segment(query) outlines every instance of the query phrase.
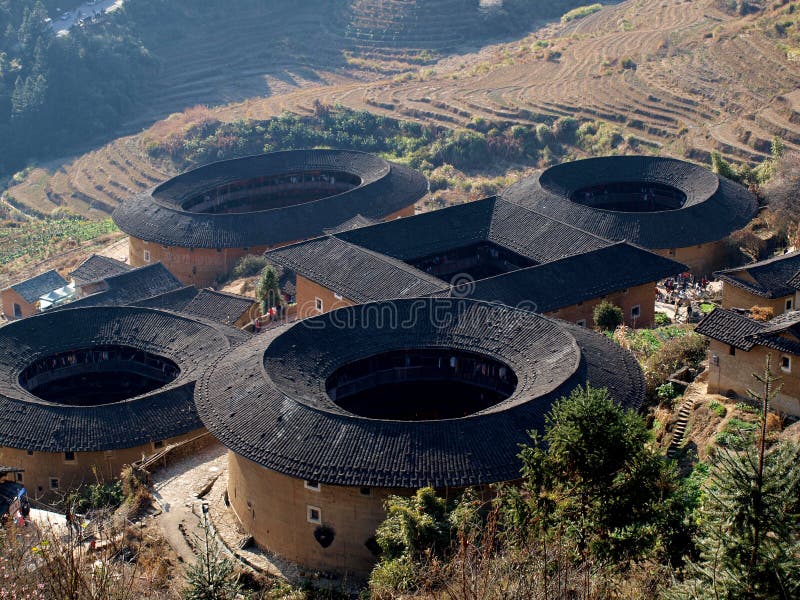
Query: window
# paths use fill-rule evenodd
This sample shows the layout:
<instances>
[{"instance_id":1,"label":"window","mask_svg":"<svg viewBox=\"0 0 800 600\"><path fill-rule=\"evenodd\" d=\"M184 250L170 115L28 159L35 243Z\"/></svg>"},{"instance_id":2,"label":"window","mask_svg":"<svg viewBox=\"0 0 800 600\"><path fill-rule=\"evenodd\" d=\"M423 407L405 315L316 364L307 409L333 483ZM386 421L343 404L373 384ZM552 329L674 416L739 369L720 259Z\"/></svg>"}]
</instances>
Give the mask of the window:
<instances>
[{"instance_id":1,"label":"window","mask_svg":"<svg viewBox=\"0 0 800 600\"><path fill-rule=\"evenodd\" d=\"M788 312L789 311L793 309L793 299L787 299L785 304L785 308Z\"/></svg>"},{"instance_id":2,"label":"window","mask_svg":"<svg viewBox=\"0 0 800 600\"><path fill-rule=\"evenodd\" d=\"M149 263L151 259L150 251L146 249L143 252L143 258L144 262L148 262Z\"/></svg>"},{"instance_id":3,"label":"window","mask_svg":"<svg viewBox=\"0 0 800 600\"><path fill-rule=\"evenodd\" d=\"M314 491L319 492L321 488L319 481L313 480L305 480L304 485L306 489Z\"/></svg>"},{"instance_id":4,"label":"window","mask_svg":"<svg viewBox=\"0 0 800 600\"><path fill-rule=\"evenodd\" d=\"M28 450L27 453L28 456L32 456L34 455L34 451Z\"/></svg>"},{"instance_id":5,"label":"window","mask_svg":"<svg viewBox=\"0 0 800 600\"><path fill-rule=\"evenodd\" d=\"M154 441L153 444L154 449L158 449L163 447L164 443L163 441Z\"/></svg>"},{"instance_id":6,"label":"window","mask_svg":"<svg viewBox=\"0 0 800 600\"><path fill-rule=\"evenodd\" d=\"M321 524L321 510L320 508L308 505L307 508L307 519L309 523L317 524Z\"/></svg>"},{"instance_id":7,"label":"window","mask_svg":"<svg viewBox=\"0 0 800 600\"><path fill-rule=\"evenodd\" d=\"M786 355L781 356L781 371L788 373L791 372L791 357Z\"/></svg>"},{"instance_id":8,"label":"window","mask_svg":"<svg viewBox=\"0 0 800 600\"><path fill-rule=\"evenodd\" d=\"M733 345L729 346L729 355L734 356L736 355L736 349Z\"/></svg>"},{"instance_id":9,"label":"window","mask_svg":"<svg viewBox=\"0 0 800 600\"><path fill-rule=\"evenodd\" d=\"M22 311L21 307L18 303L14 303L13 306L13 312L14 318L21 318L22 316Z\"/></svg>"},{"instance_id":10,"label":"window","mask_svg":"<svg viewBox=\"0 0 800 600\"><path fill-rule=\"evenodd\" d=\"M370 496L372 495L371 488L369 487L361 487L360 490L360 494L363 496Z\"/></svg>"},{"instance_id":11,"label":"window","mask_svg":"<svg viewBox=\"0 0 800 600\"><path fill-rule=\"evenodd\" d=\"M581 319L577 321L576 324L581 327L586 327L586 321L585 319Z\"/></svg>"},{"instance_id":12,"label":"window","mask_svg":"<svg viewBox=\"0 0 800 600\"><path fill-rule=\"evenodd\" d=\"M19 472L17 472L16 475L16 481L19 483L23 483L23 473Z\"/></svg>"},{"instance_id":13,"label":"window","mask_svg":"<svg viewBox=\"0 0 800 600\"><path fill-rule=\"evenodd\" d=\"M64 455L65 461L70 462L74 462L75 460L75 453L71 451L68 451L64 453Z\"/></svg>"},{"instance_id":14,"label":"window","mask_svg":"<svg viewBox=\"0 0 800 600\"><path fill-rule=\"evenodd\" d=\"M334 293L334 298L338 300L342 300L343 298L342 294Z\"/></svg>"},{"instance_id":15,"label":"window","mask_svg":"<svg viewBox=\"0 0 800 600\"><path fill-rule=\"evenodd\" d=\"M315 307L318 312L323 312L324 308L324 304L322 299L317 297L316 299L315 297Z\"/></svg>"},{"instance_id":16,"label":"window","mask_svg":"<svg viewBox=\"0 0 800 600\"><path fill-rule=\"evenodd\" d=\"M58 490L59 488L59 479L57 478L50 478L50 490Z\"/></svg>"},{"instance_id":17,"label":"window","mask_svg":"<svg viewBox=\"0 0 800 600\"><path fill-rule=\"evenodd\" d=\"M641 312L640 305L637 305L632 307L630 312L631 314L631 318L635 319L640 317Z\"/></svg>"},{"instance_id":18,"label":"window","mask_svg":"<svg viewBox=\"0 0 800 600\"><path fill-rule=\"evenodd\" d=\"M676 254L676 250L675 248L671 248L668 253L670 257L671 256L675 256Z\"/></svg>"}]
</instances>

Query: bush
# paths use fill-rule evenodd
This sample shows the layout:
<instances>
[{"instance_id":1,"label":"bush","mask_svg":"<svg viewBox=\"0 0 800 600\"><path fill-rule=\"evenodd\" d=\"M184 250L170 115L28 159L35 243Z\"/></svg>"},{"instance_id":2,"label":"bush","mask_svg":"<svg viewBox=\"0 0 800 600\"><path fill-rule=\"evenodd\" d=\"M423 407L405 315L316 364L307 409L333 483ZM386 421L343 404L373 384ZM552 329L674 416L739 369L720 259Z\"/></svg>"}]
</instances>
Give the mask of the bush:
<instances>
[{"instance_id":1,"label":"bush","mask_svg":"<svg viewBox=\"0 0 800 600\"><path fill-rule=\"evenodd\" d=\"M671 404L673 400L681 395L680 391L672 382L668 382L663 384L656 389L657 396L660 402Z\"/></svg>"},{"instance_id":2,"label":"bush","mask_svg":"<svg viewBox=\"0 0 800 600\"><path fill-rule=\"evenodd\" d=\"M713 400L709 405L709 410L719 417L724 418L727 414L727 408L722 404Z\"/></svg>"},{"instance_id":3,"label":"bush","mask_svg":"<svg viewBox=\"0 0 800 600\"><path fill-rule=\"evenodd\" d=\"M660 312L655 312L655 325L660 326L671 325L672 321L667 314Z\"/></svg>"},{"instance_id":4,"label":"bush","mask_svg":"<svg viewBox=\"0 0 800 600\"><path fill-rule=\"evenodd\" d=\"M258 275L270 263L263 255L244 255L237 263L232 272L235 278L252 277Z\"/></svg>"},{"instance_id":5,"label":"bush","mask_svg":"<svg viewBox=\"0 0 800 600\"><path fill-rule=\"evenodd\" d=\"M571 10L564 14L561 18L561 23L567 23L571 21L583 18L601 10L603 4L597 3L589 5L581 6Z\"/></svg>"},{"instance_id":6,"label":"bush","mask_svg":"<svg viewBox=\"0 0 800 600\"><path fill-rule=\"evenodd\" d=\"M657 400L657 389L666 382L669 376L683 366L695 368L705 359L708 345L708 340L703 336L693 332L682 336L667 339L660 348L647 358L643 364L648 397L652 400Z\"/></svg>"},{"instance_id":7,"label":"bush","mask_svg":"<svg viewBox=\"0 0 800 600\"><path fill-rule=\"evenodd\" d=\"M621 308L608 301L603 301L594 308L593 315L594 321L597 327L603 331L612 331L624 323L624 315Z\"/></svg>"}]
</instances>

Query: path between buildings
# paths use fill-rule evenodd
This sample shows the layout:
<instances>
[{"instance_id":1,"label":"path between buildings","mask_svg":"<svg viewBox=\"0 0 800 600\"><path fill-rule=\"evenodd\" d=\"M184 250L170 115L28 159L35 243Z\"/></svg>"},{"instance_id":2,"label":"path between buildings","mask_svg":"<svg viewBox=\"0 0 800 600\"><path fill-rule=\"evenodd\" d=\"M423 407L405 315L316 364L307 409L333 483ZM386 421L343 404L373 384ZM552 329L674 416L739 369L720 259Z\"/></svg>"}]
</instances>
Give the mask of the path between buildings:
<instances>
[{"instance_id":1,"label":"path between buildings","mask_svg":"<svg viewBox=\"0 0 800 600\"><path fill-rule=\"evenodd\" d=\"M185 565L193 563L196 557L186 538L200 533L199 529L200 521L191 508L198 500L198 495L208 488L213 481L226 469L226 449L216 442L195 454L177 461L170 465L153 473L152 491L157 504L162 512L156 519L165 537Z\"/></svg>"}]
</instances>

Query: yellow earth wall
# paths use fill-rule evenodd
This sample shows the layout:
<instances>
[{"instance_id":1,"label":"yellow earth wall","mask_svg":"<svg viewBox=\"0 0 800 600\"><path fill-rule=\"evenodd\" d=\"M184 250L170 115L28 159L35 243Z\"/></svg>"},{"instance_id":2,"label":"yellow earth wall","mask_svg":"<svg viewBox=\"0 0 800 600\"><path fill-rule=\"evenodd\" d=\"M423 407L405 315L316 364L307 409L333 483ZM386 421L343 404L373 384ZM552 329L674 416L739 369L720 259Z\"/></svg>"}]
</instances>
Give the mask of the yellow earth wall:
<instances>
[{"instance_id":1,"label":"yellow earth wall","mask_svg":"<svg viewBox=\"0 0 800 600\"><path fill-rule=\"evenodd\" d=\"M769 307L773 309L773 315L777 316L786 311L786 304L787 300L791 300L794 308L794 294L783 297L773 299L769 299L754 295L749 293L745 290L734 286L724 281L723 285L722 308L738 308L749 309L754 306L765 307Z\"/></svg>"},{"instance_id":2,"label":"yellow earth wall","mask_svg":"<svg viewBox=\"0 0 800 600\"><path fill-rule=\"evenodd\" d=\"M693 274L710 276L714 271L729 267L730 253L727 240L722 240L688 247L669 249L654 249L653 252L687 265Z\"/></svg>"},{"instance_id":3,"label":"yellow earth wall","mask_svg":"<svg viewBox=\"0 0 800 600\"><path fill-rule=\"evenodd\" d=\"M30 455L27 450L6 447L0 448L0 464L8 464L25 470L22 483L26 486L29 496L33 498L52 497L80 486L97 482L98 477L104 481L109 481L118 477L123 467L152 454L158 450L153 442L132 448L95 452L74 452L74 460L67 461L64 453L54 453L33 451ZM202 433L204 428L179 436L163 440L163 446L189 439ZM51 489L50 482L51 478L58 478L58 490Z\"/></svg>"},{"instance_id":4,"label":"yellow earth wall","mask_svg":"<svg viewBox=\"0 0 800 600\"><path fill-rule=\"evenodd\" d=\"M738 349L732 355L730 346L716 340L711 340L709 350L709 365L708 392L724 395L734 394L743 398L748 398L747 389L756 389L757 383L753 377L754 373L764 373L767 354L771 354L771 370L781 378L781 391L771 404L771 408L780 413L800 417L800 356L791 356L791 368L789 372L781 370L781 352L756 345L748 352Z\"/></svg>"}]
</instances>

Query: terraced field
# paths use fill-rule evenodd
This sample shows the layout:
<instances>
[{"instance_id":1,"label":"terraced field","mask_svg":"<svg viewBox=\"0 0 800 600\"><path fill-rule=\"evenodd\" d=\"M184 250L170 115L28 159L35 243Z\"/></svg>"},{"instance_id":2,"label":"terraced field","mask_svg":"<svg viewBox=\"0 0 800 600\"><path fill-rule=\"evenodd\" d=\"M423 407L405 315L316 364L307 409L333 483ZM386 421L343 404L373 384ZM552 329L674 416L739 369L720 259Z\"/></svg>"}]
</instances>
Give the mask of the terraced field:
<instances>
[{"instance_id":1,"label":"terraced field","mask_svg":"<svg viewBox=\"0 0 800 600\"><path fill-rule=\"evenodd\" d=\"M735 161L757 162L767 155L772 136L779 136L789 149L800 149L800 63L791 61L778 40L765 34L761 23L772 14L737 17L718 10L718 0L628 0L577 21L547 25L513 41L493 45L470 53L451 55L432 65L398 75L366 81L334 74L330 86L321 81L289 93L256 98L206 111L202 118L228 120L269 117L286 110L302 113L311 111L315 100L448 127L464 127L479 116L492 122L534 124L565 116L609 121L640 142L641 149L705 161L715 148ZM146 188L168 173L164 167L152 164L143 151L141 135L120 139L55 171L36 170L11 191L16 203L44 213L61 205L86 214L108 213L125 195ZM182 61L191 65L193 76L176 55L174 100L176 107L193 95L189 90L198 77L214 82L213 57L201 55L192 63L188 45ZM328 20L308 21L308 26L334 36L333 28L342 18L336 14ZM406 53L410 44L424 45L425 39L405 40L397 44ZM224 74L218 74L220 95L227 89ZM146 135L159 135L159 126ZM339 36L355 35L343 29ZM252 60L245 51L241 61ZM404 0L383 0L387 5ZM191 124L192 114L183 118Z\"/></svg>"}]
</instances>

